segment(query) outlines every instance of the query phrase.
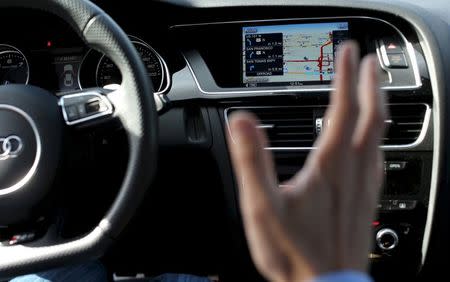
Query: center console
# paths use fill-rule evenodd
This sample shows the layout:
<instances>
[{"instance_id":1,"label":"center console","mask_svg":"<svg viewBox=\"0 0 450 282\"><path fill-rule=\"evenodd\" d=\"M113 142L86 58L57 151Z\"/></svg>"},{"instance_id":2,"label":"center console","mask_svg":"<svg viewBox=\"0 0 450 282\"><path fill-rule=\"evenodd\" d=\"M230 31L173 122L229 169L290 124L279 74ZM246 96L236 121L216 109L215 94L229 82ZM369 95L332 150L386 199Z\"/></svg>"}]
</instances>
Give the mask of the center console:
<instances>
[{"instance_id":1,"label":"center console","mask_svg":"<svg viewBox=\"0 0 450 282\"><path fill-rule=\"evenodd\" d=\"M263 20L185 25L173 27L172 31L182 49L188 67L203 98L220 100L218 107L224 124L224 129L228 132L228 117L235 111L244 110L253 112L260 120L260 127L265 129L269 138L268 149L274 153L280 182L289 179L300 169L309 152L315 149L315 141L323 130L323 119L333 87L331 82L335 74L335 60L338 47L344 40L353 40L359 43L362 56L373 52L377 55L382 72L382 87L388 97L390 116L385 122L387 130L381 148L385 151L384 187L378 206L378 217L372 223L374 244L369 256L374 277L381 280L404 279L414 276L420 269L422 262L422 248L429 201L433 147L433 108L430 82L423 53L416 34L405 23L370 17L348 16L319 18Z\"/></svg>"}]
</instances>

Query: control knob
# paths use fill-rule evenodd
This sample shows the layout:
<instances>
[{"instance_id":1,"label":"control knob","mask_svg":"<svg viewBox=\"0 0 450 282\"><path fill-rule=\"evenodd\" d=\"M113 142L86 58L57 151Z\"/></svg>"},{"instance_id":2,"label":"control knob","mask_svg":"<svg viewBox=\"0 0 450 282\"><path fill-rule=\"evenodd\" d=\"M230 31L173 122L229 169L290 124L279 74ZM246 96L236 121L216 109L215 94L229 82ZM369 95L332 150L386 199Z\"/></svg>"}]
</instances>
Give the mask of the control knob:
<instances>
[{"instance_id":1,"label":"control knob","mask_svg":"<svg viewBox=\"0 0 450 282\"><path fill-rule=\"evenodd\" d=\"M376 235L376 241L377 245L381 250L385 251L389 251L394 249L398 246L399 242L399 238L396 232L393 230L389 228L383 228L378 231Z\"/></svg>"}]
</instances>

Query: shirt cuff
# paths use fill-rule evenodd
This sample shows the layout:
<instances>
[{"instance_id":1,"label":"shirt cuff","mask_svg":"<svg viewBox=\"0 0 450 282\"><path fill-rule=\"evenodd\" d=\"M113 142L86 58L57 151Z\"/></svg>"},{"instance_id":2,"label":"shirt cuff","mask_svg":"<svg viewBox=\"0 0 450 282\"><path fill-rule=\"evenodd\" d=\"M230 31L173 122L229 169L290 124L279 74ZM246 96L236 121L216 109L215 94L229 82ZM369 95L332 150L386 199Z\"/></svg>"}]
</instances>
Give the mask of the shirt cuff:
<instances>
[{"instance_id":1,"label":"shirt cuff","mask_svg":"<svg viewBox=\"0 0 450 282\"><path fill-rule=\"evenodd\" d=\"M323 275L319 276L311 281L309 282L373 282L373 281L369 275L363 272L353 271L338 271L340 272L336 272Z\"/></svg>"}]
</instances>

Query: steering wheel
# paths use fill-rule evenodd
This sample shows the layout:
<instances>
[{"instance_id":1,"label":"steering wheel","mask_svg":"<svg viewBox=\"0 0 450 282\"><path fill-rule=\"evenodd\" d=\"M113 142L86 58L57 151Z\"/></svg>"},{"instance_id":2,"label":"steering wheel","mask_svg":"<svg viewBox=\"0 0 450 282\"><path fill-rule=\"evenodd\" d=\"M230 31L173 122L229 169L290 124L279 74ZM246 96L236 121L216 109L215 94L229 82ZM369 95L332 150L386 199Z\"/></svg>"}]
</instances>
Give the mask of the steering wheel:
<instances>
[{"instance_id":1,"label":"steering wheel","mask_svg":"<svg viewBox=\"0 0 450 282\"><path fill-rule=\"evenodd\" d=\"M0 246L0 279L62 265L99 257L116 238L132 217L152 179L155 171L157 147L157 113L151 84L139 55L126 35L116 23L102 10L88 0L1 0L0 8L13 7L30 8L48 11L60 17L71 25L87 45L105 54L119 67L123 77L121 87L113 92L97 88L78 91L58 98L50 92L33 86L21 85L8 85L0 87L0 225L6 226L25 220L48 192L57 174L58 163L64 150L62 140L66 127L81 125L94 128L103 122L111 119L120 120L128 139L129 153L128 162L123 182L108 212L92 231L82 237L63 242L58 242L48 236L29 244L21 244L9 246Z\"/></svg>"}]
</instances>

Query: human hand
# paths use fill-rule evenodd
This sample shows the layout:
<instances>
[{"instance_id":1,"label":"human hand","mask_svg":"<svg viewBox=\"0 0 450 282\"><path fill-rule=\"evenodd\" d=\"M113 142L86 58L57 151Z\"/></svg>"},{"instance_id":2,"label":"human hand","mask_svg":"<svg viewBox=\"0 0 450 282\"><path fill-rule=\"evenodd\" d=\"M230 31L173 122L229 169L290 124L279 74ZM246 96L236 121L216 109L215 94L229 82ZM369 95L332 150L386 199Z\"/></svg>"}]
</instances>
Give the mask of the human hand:
<instances>
[{"instance_id":1,"label":"human hand","mask_svg":"<svg viewBox=\"0 0 450 282\"><path fill-rule=\"evenodd\" d=\"M359 49L355 43L349 42L342 45L337 58L337 71L334 82L335 91L331 95L331 105L324 120L328 125L315 144L319 148L311 152L302 170L284 185L279 187L271 153L264 149L268 142L264 131L256 128L258 122L255 116L245 112L235 113L230 120L230 133L229 144L233 165L240 187L240 205L251 255L259 271L270 281L305 281L326 273L343 270L366 271L371 240L371 223L375 213L383 176L383 155L379 147L384 130L384 122L386 115L385 99L379 88L379 64L375 55L364 57L359 71Z\"/></svg>"}]
</instances>

